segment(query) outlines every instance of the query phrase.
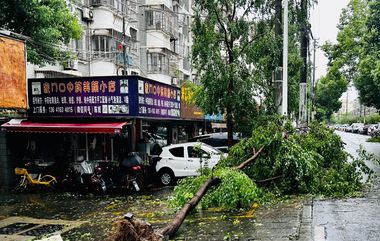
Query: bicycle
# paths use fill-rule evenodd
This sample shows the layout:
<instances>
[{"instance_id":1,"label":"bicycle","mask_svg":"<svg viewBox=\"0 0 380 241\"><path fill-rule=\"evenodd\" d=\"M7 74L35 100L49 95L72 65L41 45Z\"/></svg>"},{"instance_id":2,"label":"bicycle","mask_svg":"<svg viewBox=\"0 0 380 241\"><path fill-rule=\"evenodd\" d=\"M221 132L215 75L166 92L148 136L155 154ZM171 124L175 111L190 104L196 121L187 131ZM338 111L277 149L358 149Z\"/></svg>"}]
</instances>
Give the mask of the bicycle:
<instances>
[{"instance_id":1,"label":"bicycle","mask_svg":"<svg viewBox=\"0 0 380 241\"><path fill-rule=\"evenodd\" d=\"M19 184L16 186L16 190L20 191L24 190L30 186L42 186L48 188L53 188L57 181L55 177L51 175L44 175L38 174L37 178L36 179L24 168L15 168L15 174L21 176Z\"/></svg>"}]
</instances>

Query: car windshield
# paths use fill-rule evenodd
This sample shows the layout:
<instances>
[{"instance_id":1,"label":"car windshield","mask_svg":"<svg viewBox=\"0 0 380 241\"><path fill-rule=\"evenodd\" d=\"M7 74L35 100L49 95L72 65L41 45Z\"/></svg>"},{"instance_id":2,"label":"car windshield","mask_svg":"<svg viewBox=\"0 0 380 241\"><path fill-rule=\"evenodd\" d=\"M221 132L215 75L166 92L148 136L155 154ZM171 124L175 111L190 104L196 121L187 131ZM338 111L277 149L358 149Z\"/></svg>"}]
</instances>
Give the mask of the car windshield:
<instances>
[{"instance_id":1,"label":"car windshield","mask_svg":"<svg viewBox=\"0 0 380 241\"><path fill-rule=\"evenodd\" d=\"M207 152L211 152L213 154L219 154L219 155L223 153L219 150L218 150L211 146L207 144L203 143L202 142L202 147L205 147L205 149Z\"/></svg>"}]
</instances>

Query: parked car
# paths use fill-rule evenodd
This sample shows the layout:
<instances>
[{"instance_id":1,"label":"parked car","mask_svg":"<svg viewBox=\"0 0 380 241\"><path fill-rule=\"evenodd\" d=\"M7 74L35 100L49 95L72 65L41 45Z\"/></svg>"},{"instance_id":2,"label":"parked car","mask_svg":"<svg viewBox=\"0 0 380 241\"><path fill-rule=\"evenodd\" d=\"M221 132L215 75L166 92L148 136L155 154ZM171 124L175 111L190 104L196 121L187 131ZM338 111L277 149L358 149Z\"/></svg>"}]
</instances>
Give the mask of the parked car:
<instances>
[{"instance_id":1,"label":"parked car","mask_svg":"<svg viewBox=\"0 0 380 241\"><path fill-rule=\"evenodd\" d=\"M380 130L380 123L376 123L378 124L373 124L369 126L368 131L368 135L371 135L372 136L374 132L377 132L375 131Z\"/></svg>"},{"instance_id":2,"label":"parked car","mask_svg":"<svg viewBox=\"0 0 380 241\"><path fill-rule=\"evenodd\" d=\"M213 168L220 160L225 154L209 145L199 142L188 142L190 143L185 143L170 145L162 148L162 152L156 159L156 171L158 174L159 180L162 185L168 185L173 184L176 178L191 176L196 176L200 174L198 170L202 167ZM198 145L201 149L201 153L196 153L195 148ZM201 155L202 157L202 164L201 161Z\"/></svg>"},{"instance_id":3,"label":"parked car","mask_svg":"<svg viewBox=\"0 0 380 241\"><path fill-rule=\"evenodd\" d=\"M227 153L229 149L228 146L228 136L227 132L221 132L217 133L214 133L196 136L192 138L188 141L193 142L194 142L198 141L204 143L205 143L223 152ZM233 143L235 144L239 142L241 138L241 134L237 133L233 133Z\"/></svg>"},{"instance_id":4,"label":"parked car","mask_svg":"<svg viewBox=\"0 0 380 241\"><path fill-rule=\"evenodd\" d=\"M150 133L146 131L143 131L143 138L146 143L152 143L152 144L156 143L161 147L162 147L167 145L167 140L159 135Z\"/></svg>"},{"instance_id":5,"label":"parked car","mask_svg":"<svg viewBox=\"0 0 380 241\"><path fill-rule=\"evenodd\" d=\"M354 123L350 126L352 126L352 132L355 133L359 133L359 129L363 127L364 125L364 123Z\"/></svg>"},{"instance_id":6,"label":"parked car","mask_svg":"<svg viewBox=\"0 0 380 241\"><path fill-rule=\"evenodd\" d=\"M372 133L371 131L371 137L380 137L380 129L376 129L378 130L374 130Z\"/></svg>"},{"instance_id":7,"label":"parked car","mask_svg":"<svg viewBox=\"0 0 380 241\"><path fill-rule=\"evenodd\" d=\"M346 124L343 124L339 126L338 129L340 131L346 131L346 128L350 125Z\"/></svg>"},{"instance_id":8,"label":"parked car","mask_svg":"<svg viewBox=\"0 0 380 241\"><path fill-rule=\"evenodd\" d=\"M367 135L369 126L368 124L365 124L360 127L359 128L358 132L361 134Z\"/></svg>"},{"instance_id":9,"label":"parked car","mask_svg":"<svg viewBox=\"0 0 380 241\"><path fill-rule=\"evenodd\" d=\"M353 128L353 126L351 125L347 125L346 127L345 125L344 131L347 132L352 132Z\"/></svg>"}]
</instances>

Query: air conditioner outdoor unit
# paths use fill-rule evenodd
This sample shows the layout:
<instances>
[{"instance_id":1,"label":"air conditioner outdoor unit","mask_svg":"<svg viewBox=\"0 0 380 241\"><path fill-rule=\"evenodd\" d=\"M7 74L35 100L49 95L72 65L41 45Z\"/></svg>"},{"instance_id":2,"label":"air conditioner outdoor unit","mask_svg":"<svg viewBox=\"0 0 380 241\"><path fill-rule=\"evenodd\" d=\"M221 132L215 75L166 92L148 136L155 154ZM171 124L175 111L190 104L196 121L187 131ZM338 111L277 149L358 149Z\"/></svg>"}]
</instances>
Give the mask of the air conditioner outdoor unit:
<instances>
[{"instance_id":1,"label":"air conditioner outdoor unit","mask_svg":"<svg viewBox=\"0 0 380 241\"><path fill-rule=\"evenodd\" d=\"M178 86L178 81L179 83L178 78L174 77L173 77L172 80L172 85Z\"/></svg>"},{"instance_id":2,"label":"air conditioner outdoor unit","mask_svg":"<svg viewBox=\"0 0 380 241\"><path fill-rule=\"evenodd\" d=\"M274 83L281 83L283 80L283 71L282 67L276 67L275 71L272 74L272 79Z\"/></svg>"},{"instance_id":3,"label":"air conditioner outdoor unit","mask_svg":"<svg viewBox=\"0 0 380 241\"><path fill-rule=\"evenodd\" d=\"M67 63L67 67L64 69L74 70L78 70L78 60L69 60Z\"/></svg>"},{"instance_id":4,"label":"air conditioner outdoor unit","mask_svg":"<svg viewBox=\"0 0 380 241\"><path fill-rule=\"evenodd\" d=\"M93 12L88 8L83 8L82 13L82 20L89 21L91 21L93 18Z\"/></svg>"}]
</instances>

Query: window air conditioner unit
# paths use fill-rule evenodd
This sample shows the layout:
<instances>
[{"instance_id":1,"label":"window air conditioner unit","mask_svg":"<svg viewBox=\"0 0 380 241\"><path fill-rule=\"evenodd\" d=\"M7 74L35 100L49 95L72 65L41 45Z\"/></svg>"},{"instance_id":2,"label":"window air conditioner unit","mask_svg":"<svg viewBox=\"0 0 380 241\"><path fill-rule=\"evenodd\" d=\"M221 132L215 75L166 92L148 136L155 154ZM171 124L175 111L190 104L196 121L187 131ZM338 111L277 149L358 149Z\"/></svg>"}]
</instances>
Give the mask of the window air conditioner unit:
<instances>
[{"instance_id":1,"label":"window air conditioner unit","mask_svg":"<svg viewBox=\"0 0 380 241\"><path fill-rule=\"evenodd\" d=\"M276 67L276 68L273 73L272 79L274 83L281 83L283 80L283 68L281 67Z\"/></svg>"},{"instance_id":2,"label":"window air conditioner unit","mask_svg":"<svg viewBox=\"0 0 380 241\"><path fill-rule=\"evenodd\" d=\"M91 21L93 18L93 12L88 8L83 8L82 13L82 20L87 21Z\"/></svg>"},{"instance_id":3,"label":"window air conditioner unit","mask_svg":"<svg viewBox=\"0 0 380 241\"><path fill-rule=\"evenodd\" d=\"M177 86L178 86L178 81L179 83L178 78L174 77L173 77L171 82L173 82L170 84Z\"/></svg>"},{"instance_id":4,"label":"window air conditioner unit","mask_svg":"<svg viewBox=\"0 0 380 241\"><path fill-rule=\"evenodd\" d=\"M67 63L67 67L64 69L73 70L78 70L78 60L69 60Z\"/></svg>"}]
</instances>

